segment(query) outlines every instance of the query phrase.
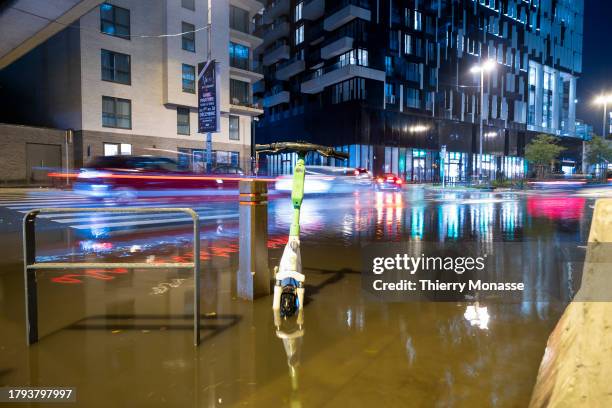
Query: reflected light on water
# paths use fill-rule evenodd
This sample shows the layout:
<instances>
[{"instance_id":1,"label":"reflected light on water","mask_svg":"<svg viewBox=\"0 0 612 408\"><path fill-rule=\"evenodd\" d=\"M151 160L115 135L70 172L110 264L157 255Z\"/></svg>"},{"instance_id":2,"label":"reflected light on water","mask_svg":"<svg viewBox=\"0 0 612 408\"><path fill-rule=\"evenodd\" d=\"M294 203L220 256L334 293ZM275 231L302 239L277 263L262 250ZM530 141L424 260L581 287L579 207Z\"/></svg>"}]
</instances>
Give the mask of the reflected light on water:
<instances>
[{"instance_id":1,"label":"reflected light on water","mask_svg":"<svg viewBox=\"0 0 612 408\"><path fill-rule=\"evenodd\" d=\"M483 330L488 330L488 325L490 318L487 307L485 306L480 306L477 302L473 305L468 305L464 314L465 319L470 322L471 326L475 326Z\"/></svg>"}]
</instances>

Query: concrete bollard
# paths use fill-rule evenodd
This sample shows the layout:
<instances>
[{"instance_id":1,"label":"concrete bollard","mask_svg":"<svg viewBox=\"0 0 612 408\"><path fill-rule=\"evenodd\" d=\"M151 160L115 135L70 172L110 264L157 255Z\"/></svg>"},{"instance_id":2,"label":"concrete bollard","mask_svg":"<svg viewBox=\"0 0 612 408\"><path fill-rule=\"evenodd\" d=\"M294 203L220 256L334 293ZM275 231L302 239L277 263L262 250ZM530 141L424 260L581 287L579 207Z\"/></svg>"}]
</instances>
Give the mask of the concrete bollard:
<instances>
[{"instance_id":1,"label":"concrete bollard","mask_svg":"<svg viewBox=\"0 0 612 408\"><path fill-rule=\"evenodd\" d=\"M271 276L268 264L268 250L267 246L268 236L268 216L267 193L267 182L258 180L243 180L239 182L240 197L239 204L239 266L237 280L237 296L243 299L252 300L258 297L270 295L270 288Z\"/></svg>"}]
</instances>

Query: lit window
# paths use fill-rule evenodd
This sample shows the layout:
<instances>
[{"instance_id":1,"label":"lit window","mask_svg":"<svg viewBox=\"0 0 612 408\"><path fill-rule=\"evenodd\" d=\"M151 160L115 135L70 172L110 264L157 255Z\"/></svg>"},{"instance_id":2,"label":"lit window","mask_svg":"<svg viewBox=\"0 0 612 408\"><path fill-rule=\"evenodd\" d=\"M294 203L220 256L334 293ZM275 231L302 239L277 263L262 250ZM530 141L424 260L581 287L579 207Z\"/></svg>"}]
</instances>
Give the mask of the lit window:
<instances>
[{"instance_id":1,"label":"lit window","mask_svg":"<svg viewBox=\"0 0 612 408\"><path fill-rule=\"evenodd\" d=\"M243 45L237 44L230 41L229 48L229 52L230 66L238 68L247 70L249 67L249 48Z\"/></svg>"},{"instance_id":2,"label":"lit window","mask_svg":"<svg viewBox=\"0 0 612 408\"><path fill-rule=\"evenodd\" d=\"M418 31L422 30L422 13L418 11L415 10L414 13L414 25L413 29Z\"/></svg>"},{"instance_id":3,"label":"lit window","mask_svg":"<svg viewBox=\"0 0 612 408\"><path fill-rule=\"evenodd\" d=\"M412 54L413 50L412 49L412 38L410 34L405 34L404 37L404 53L408 55Z\"/></svg>"},{"instance_id":4,"label":"lit window","mask_svg":"<svg viewBox=\"0 0 612 408\"><path fill-rule=\"evenodd\" d=\"M128 39L130 38L130 11L127 9L115 6L107 3L100 4L100 10L101 32L110 35Z\"/></svg>"},{"instance_id":5,"label":"lit window","mask_svg":"<svg viewBox=\"0 0 612 408\"><path fill-rule=\"evenodd\" d=\"M302 14L303 2L299 2L295 7L295 19L294 21L296 22L302 19Z\"/></svg>"},{"instance_id":6,"label":"lit window","mask_svg":"<svg viewBox=\"0 0 612 408\"><path fill-rule=\"evenodd\" d=\"M304 25L300 25L295 31L295 45L297 45L303 42L304 40Z\"/></svg>"},{"instance_id":7,"label":"lit window","mask_svg":"<svg viewBox=\"0 0 612 408\"><path fill-rule=\"evenodd\" d=\"M182 88L183 92L195 93L195 67L187 64L182 64Z\"/></svg>"}]
</instances>

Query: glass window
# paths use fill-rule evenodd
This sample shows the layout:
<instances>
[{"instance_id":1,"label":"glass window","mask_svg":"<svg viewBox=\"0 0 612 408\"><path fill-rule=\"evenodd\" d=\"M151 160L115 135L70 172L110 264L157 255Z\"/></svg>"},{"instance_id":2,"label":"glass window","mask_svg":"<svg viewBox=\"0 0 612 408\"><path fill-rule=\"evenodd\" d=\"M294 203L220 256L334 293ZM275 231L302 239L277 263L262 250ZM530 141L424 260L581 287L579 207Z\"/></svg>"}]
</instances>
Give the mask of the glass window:
<instances>
[{"instance_id":1,"label":"glass window","mask_svg":"<svg viewBox=\"0 0 612 408\"><path fill-rule=\"evenodd\" d=\"M130 100L104 96L102 98L102 127L109 127L131 129L131 102Z\"/></svg>"},{"instance_id":2,"label":"glass window","mask_svg":"<svg viewBox=\"0 0 612 408\"><path fill-rule=\"evenodd\" d=\"M195 27L193 24L182 22L182 49L192 52L195 52Z\"/></svg>"},{"instance_id":3,"label":"glass window","mask_svg":"<svg viewBox=\"0 0 612 408\"><path fill-rule=\"evenodd\" d=\"M249 105L250 101L249 83L234 79L230 79L230 98L231 104L238 105Z\"/></svg>"},{"instance_id":4,"label":"glass window","mask_svg":"<svg viewBox=\"0 0 612 408\"><path fill-rule=\"evenodd\" d=\"M103 147L104 156L114 156L119 154L119 144L115 143L105 143L104 142Z\"/></svg>"},{"instance_id":5,"label":"glass window","mask_svg":"<svg viewBox=\"0 0 612 408\"><path fill-rule=\"evenodd\" d=\"M411 54L412 54L412 38L410 34L405 34L404 37L404 53L408 55Z\"/></svg>"},{"instance_id":6,"label":"glass window","mask_svg":"<svg viewBox=\"0 0 612 408\"><path fill-rule=\"evenodd\" d=\"M354 78L342 82L338 84L333 85L332 90L332 103L335 104L351 100L365 99L366 95L365 86L365 80L362 78Z\"/></svg>"},{"instance_id":7,"label":"glass window","mask_svg":"<svg viewBox=\"0 0 612 408\"><path fill-rule=\"evenodd\" d=\"M230 115L229 118L229 139L232 140L240 140L240 125L239 116Z\"/></svg>"},{"instance_id":8,"label":"glass window","mask_svg":"<svg viewBox=\"0 0 612 408\"><path fill-rule=\"evenodd\" d=\"M120 83L129 85L131 81L131 71L130 56L125 54L118 53L102 49L101 52L101 74L102 80Z\"/></svg>"},{"instance_id":9,"label":"glass window","mask_svg":"<svg viewBox=\"0 0 612 408\"><path fill-rule=\"evenodd\" d=\"M410 88L406 88L406 106L410 108L420 108L420 92L418 89Z\"/></svg>"},{"instance_id":10,"label":"glass window","mask_svg":"<svg viewBox=\"0 0 612 408\"><path fill-rule=\"evenodd\" d=\"M100 12L101 32L106 34L128 39L130 39L130 11L127 9L115 6L107 3L100 4Z\"/></svg>"},{"instance_id":11,"label":"glass window","mask_svg":"<svg viewBox=\"0 0 612 408\"><path fill-rule=\"evenodd\" d=\"M295 45L297 45L303 42L304 40L304 25L300 25L295 31Z\"/></svg>"},{"instance_id":12,"label":"glass window","mask_svg":"<svg viewBox=\"0 0 612 408\"><path fill-rule=\"evenodd\" d=\"M242 9L234 6L230 5L230 28L243 32L248 33L250 32L249 27L250 27L249 20L249 16L248 11Z\"/></svg>"},{"instance_id":13,"label":"glass window","mask_svg":"<svg viewBox=\"0 0 612 408\"><path fill-rule=\"evenodd\" d=\"M392 75L393 71L393 58L390 56L385 56L385 70L387 75Z\"/></svg>"},{"instance_id":14,"label":"glass window","mask_svg":"<svg viewBox=\"0 0 612 408\"><path fill-rule=\"evenodd\" d=\"M418 82L420 79L419 70L419 66L418 64L409 62L406 66L406 79L410 81L413 81Z\"/></svg>"},{"instance_id":15,"label":"glass window","mask_svg":"<svg viewBox=\"0 0 612 408\"><path fill-rule=\"evenodd\" d=\"M421 29L422 31L422 16L421 12L415 10L414 13L414 30L420 31Z\"/></svg>"},{"instance_id":16,"label":"glass window","mask_svg":"<svg viewBox=\"0 0 612 408\"><path fill-rule=\"evenodd\" d=\"M190 134L190 113L189 108L183 107L177 107L177 134L188 135Z\"/></svg>"},{"instance_id":17,"label":"glass window","mask_svg":"<svg viewBox=\"0 0 612 408\"><path fill-rule=\"evenodd\" d=\"M125 155L131 155L132 153L132 144L122 143L120 145L120 154Z\"/></svg>"},{"instance_id":18,"label":"glass window","mask_svg":"<svg viewBox=\"0 0 612 408\"><path fill-rule=\"evenodd\" d=\"M295 9L295 17L294 21L296 22L302 19L302 16L303 2L300 2L296 4Z\"/></svg>"},{"instance_id":19,"label":"glass window","mask_svg":"<svg viewBox=\"0 0 612 408\"><path fill-rule=\"evenodd\" d=\"M187 64L182 64L182 88L183 92L195 93L195 67Z\"/></svg>"},{"instance_id":20,"label":"glass window","mask_svg":"<svg viewBox=\"0 0 612 408\"><path fill-rule=\"evenodd\" d=\"M181 3L183 8L188 9L194 11L195 9L195 0L182 0L182 2Z\"/></svg>"},{"instance_id":21,"label":"glass window","mask_svg":"<svg viewBox=\"0 0 612 408\"><path fill-rule=\"evenodd\" d=\"M229 52L230 66L238 68L247 70L249 67L249 47L231 42L229 44Z\"/></svg>"}]
</instances>

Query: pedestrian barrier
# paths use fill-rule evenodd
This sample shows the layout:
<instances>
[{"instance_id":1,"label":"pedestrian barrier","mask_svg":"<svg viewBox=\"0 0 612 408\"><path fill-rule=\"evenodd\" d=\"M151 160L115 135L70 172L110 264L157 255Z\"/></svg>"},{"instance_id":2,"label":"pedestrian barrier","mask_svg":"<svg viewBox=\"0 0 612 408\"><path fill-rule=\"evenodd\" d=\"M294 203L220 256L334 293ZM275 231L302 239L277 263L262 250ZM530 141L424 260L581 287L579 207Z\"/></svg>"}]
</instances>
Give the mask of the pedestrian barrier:
<instances>
[{"instance_id":1,"label":"pedestrian barrier","mask_svg":"<svg viewBox=\"0 0 612 408\"><path fill-rule=\"evenodd\" d=\"M200 227L198 214L192 208L145 208L134 207L130 208L44 208L30 210L23 218L23 244L25 292L26 330L27 346L38 342L38 300L36 270L41 269L75 269L92 268L109 269L116 268L139 269L188 268L193 268L194 278L194 315L193 319L194 333L194 345L198 346L200 342ZM193 262L163 263L132 263L120 262L102 263L78 262L74 263L66 262L57 263L47 262L36 262L35 220L40 213L61 212L67 213L75 212L110 213L148 213L171 212L182 212L190 215L193 221Z\"/></svg>"}]
</instances>

